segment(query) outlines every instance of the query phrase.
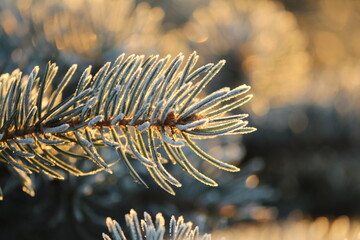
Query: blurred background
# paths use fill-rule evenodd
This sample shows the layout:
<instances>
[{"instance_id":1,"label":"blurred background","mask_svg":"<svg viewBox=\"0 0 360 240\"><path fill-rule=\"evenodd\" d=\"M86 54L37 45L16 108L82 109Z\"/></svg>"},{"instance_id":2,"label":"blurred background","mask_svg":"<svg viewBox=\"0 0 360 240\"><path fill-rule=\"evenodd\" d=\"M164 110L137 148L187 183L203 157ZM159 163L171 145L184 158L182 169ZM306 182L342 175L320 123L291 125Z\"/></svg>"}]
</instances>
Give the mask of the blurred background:
<instances>
[{"instance_id":1,"label":"blurred background","mask_svg":"<svg viewBox=\"0 0 360 240\"><path fill-rule=\"evenodd\" d=\"M69 176L64 182L50 180L44 176L31 176L36 190L35 198L21 192L21 186L5 166L0 169L0 182L5 198L0 204L0 238L23 239L99 239L105 228L105 217L110 216L124 223L123 217L131 208L152 213L160 211L166 216L173 214L180 215L199 224L202 230L228 229L241 224L237 229L243 233L243 239L263 239L258 235L254 238L254 232L268 236L268 232L277 232L279 236L290 236L282 228L292 229L314 239L325 239L358 238L359 224L356 220L360 215L360 123L360 0L280 0L170 0L166 1L104 0L2 0L0 4L0 72L4 73L19 68L27 75L36 64L44 69L48 61L56 62L60 67L60 75L65 73L68 67L76 63L83 69L90 64L94 66L94 72L107 61L113 61L121 53L165 56L170 53L174 56L181 52L187 55L196 50L200 56L199 65L224 59L228 62L206 91L211 92L225 86L235 87L242 84L251 85L255 98L240 111L249 113L251 125L258 128L257 132L241 137L223 138L203 143L203 148L212 155L242 167L241 173L225 173L198 162L198 167L218 181L220 186L214 189L204 186L182 173L175 173L184 185L173 198L148 181L152 187L149 191L135 184L121 166L116 166L114 175L110 176L104 173L80 178ZM333 238L329 236L340 233Z\"/></svg>"}]
</instances>

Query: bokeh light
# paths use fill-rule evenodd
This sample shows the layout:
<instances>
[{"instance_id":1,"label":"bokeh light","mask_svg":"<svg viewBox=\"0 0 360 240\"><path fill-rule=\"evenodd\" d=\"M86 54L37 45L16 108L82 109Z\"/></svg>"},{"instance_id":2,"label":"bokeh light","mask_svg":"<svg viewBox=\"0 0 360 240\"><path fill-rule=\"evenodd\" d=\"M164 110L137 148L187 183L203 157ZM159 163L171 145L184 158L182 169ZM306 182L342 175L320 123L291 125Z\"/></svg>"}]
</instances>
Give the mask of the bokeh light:
<instances>
[{"instance_id":1,"label":"bokeh light","mask_svg":"<svg viewBox=\"0 0 360 240\"><path fill-rule=\"evenodd\" d=\"M294 15L284 9L280 3L266 0L253 1L247 0L237 0L227 1L211 0L208 6L200 8L194 11L192 19L184 26L183 31L189 42L190 46L208 59L215 60L220 57L235 63L227 70L235 72L226 79L234 84L241 82L248 82L253 88L255 99L250 103L251 109L256 115L263 116L268 112L269 108L283 106L304 101L309 84L309 73L311 60L306 50L307 40L298 25Z\"/></svg>"}]
</instances>

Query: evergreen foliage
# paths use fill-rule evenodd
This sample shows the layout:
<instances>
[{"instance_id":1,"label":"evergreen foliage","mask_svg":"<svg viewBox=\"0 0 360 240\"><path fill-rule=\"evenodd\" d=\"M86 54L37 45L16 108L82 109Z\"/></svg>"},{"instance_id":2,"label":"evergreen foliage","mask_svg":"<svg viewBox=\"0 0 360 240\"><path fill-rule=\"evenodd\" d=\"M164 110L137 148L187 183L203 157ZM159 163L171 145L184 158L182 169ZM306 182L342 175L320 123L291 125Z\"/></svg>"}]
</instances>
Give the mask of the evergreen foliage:
<instances>
[{"instance_id":1,"label":"evergreen foliage","mask_svg":"<svg viewBox=\"0 0 360 240\"><path fill-rule=\"evenodd\" d=\"M24 191L35 195L28 174L35 172L42 172L55 179L64 179L63 171L79 176L92 174L104 170L111 173L111 166L119 161L123 163L136 181L147 186L132 164L133 158L139 161L147 170L158 185L170 194L176 194L170 185L180 187L181 183L170 174L163 165L169 160L201 182L211 186L218 186L215 181L201 173L192 165L183 152L183 147L188 146L192 151L211 164L221 169L234 172L239 170L237 167L214 158L203 151L193 140L216 137L222 135L251 133L255 128L247 127L248 122L243 120L248 114L224 115L251 100L252 94L236 99L251 88L243 84L235 89L223 88L204 97L199 97L203 89L221 69L226 61L221 61L216 64L208 64L193 70L199 57L194 52L183 65L184 57L181 53L172 60L169 55L161 59L157 56L146 57L133 55L126 57L122 53L112 65L109 61L92 77L90 65L82 74L74 93L63 100L63 91L69 84L76 70L76 65L71 66L56 88L51 88L57 78L58 67L53 63L49 63L45 72L40 76L39 67L35 67L29 76L23 76L19 70L0 76L0 99L1 103L0 130L1 161L7 164L22 178ZM98 151L102 147L109 147L116 150L119 160L107 163ZM77 161L93 161L94 169L86 172L76 167ZM222 102L227 103L219 108Z\"/></svg>"},{"instance_id":2,"label":"evergreen foliage","mask_svg":"<svg viewBox=\"0 0 360 240\"><path fill-rule=\"evenodd\" d=\"M169 229L169 238L166 238L165 220L160 212L155 216L155 223L151 217L148 213L144 212L144 219L139 220L136 211L132 210L125 217L127 226L130 230L130 234L132 240L140 240L144 239L149 240L161 240L165 239L178 240L211 240L211 235L209 234L199 235L199 228L196 226L193 230L193 222L184 222L183 216L177 219L173 216L171 217ZM124 233L122 229L116 220L112 220L111 218L107 218L106 222L109 232L111 232L112 238L110 238L108 234L103 233L103 240L124 240L128 239Z\"/></svg>"}]
</instances>

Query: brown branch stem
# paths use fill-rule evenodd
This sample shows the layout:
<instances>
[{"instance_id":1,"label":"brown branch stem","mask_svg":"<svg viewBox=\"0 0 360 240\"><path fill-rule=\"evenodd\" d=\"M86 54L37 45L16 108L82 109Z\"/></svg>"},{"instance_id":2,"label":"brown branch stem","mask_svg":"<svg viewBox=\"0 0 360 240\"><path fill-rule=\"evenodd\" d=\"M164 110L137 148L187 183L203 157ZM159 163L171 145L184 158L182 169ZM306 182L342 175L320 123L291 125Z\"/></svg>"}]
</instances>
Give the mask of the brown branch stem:
<instances>
[{"instance_id":1,"label":"brown branch stem","mask_svg":"<svg viewBox=\"0 0 360 240\"><path fill-rule=\"evenodd\" d=\"M56 125L49 126L45 123L39 127L35 126L31 126L25 129L14 129L9 131L4 134L0 142L4 142L18 138L23 138L27 135L35 134L36 133L43 134L43 128L52 127L56 127ZM200 120L205 117L199 114L195 114L192 116L185 119L177 119L177 115L171 111L165 120L164 124L157 122L150 125L150 127L156 127L154 128L165 127L169 127L176 131L181 131L175 127L180 124L185 124L190 121ZM147 121L149 121L148 119L144 120L138 120L133 124L129 125L132 118L125 118L121 120L117 123L118 126L123 127L131 126L135 127L142 124ZM112 127L111 121L112 119L104 121L100 121L91 128L106 127ZM82 121L78 118L74 118L67 122L66 122L70 127L74 127L86 121L86 120Z\"/></svg>"}]
</instances>

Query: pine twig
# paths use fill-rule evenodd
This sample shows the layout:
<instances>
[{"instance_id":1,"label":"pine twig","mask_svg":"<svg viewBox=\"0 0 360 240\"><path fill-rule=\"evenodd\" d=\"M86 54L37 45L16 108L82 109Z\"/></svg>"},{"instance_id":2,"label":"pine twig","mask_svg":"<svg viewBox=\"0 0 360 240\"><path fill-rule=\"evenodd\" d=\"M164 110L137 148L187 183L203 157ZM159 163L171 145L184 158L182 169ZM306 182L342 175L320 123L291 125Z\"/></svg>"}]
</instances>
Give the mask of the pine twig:
<instances>
[{"instance_id":1,"label":"pine twig","mask_svg":"<svg viewBox=\"0 0 360 240\"><path fill-rule=\"evenodd\" d=\"M196 225L193 230L193 222L184 222L183 216L177 219L173 216L171 217L169 229L169 238L166 238L165 220L161 213L158 213L155 218L155 223L152 219L150 215L146 212L144 212L144 219L139 220L136 211L132 210L125 217L127 225L130 230L130 239L135 240L161 240L165 239L178 240L211 240L211 235L209 234L199 235L199 229ZM113 238L103 232L103 240L126 240L128 239L120 226L117 221L112 219L108 217L106 220L107 227Z\"/></svg>"},{"instance_id":2,"label":"pine twig","mask_svg":"<svg viewBox=\"0 0 360 240\"><path fill-rule=\"evenodd\" d=\"M29 76L22 77L22 73L17 70L10 74L0 75L0 160L8 164L16 170L28 173L43 172L54 178L60 179L64 178L58 169L62 169L77 176L92 174L101 170L111 172L110 166L114 163L107 163L98 152L99 147L109 147L114 148L134 179L147 186L132 165L131 157L137 159L148 171L157 184L171 194L175 194L171 185L178 187L182 184L165 169L163 159L169 159L198 180L208 185L217 186L216 182L198 171L185 156L182 147L187 146L204 160L224 170L231 171L240 171L237 167L214 158L200 149L192 139L215 137L221 135L249 133L257 129L247 126L248 122L243 120L247 114L225 116L225 114L249 101L253 95L248 95L237 100L235 98L249 91L250 86L242 85L232 90L223 88L201 99L199 95L205 87L221 69L226 61L222 61L193 70L198 57L194 52L181 69L185 57L181 54L170 61L170 56L159 60L157 56L144 57L132 55L126 58L122 54L113 64L107 63L92 77L91 66L84 71L73 94L66 98L62 98L63 91L69 84L78 66L73 65L53 90L53 87L58 68L54 63L49 63L43 76L39 77L39 67L35 67ZM91 160L96 167L92 172L83 172L73 163L80 159ZM163 147L167 156L159 150L159 146ZM227 103L222 108L216 107L223 102Z\"/></svg>"}]
</instances>

